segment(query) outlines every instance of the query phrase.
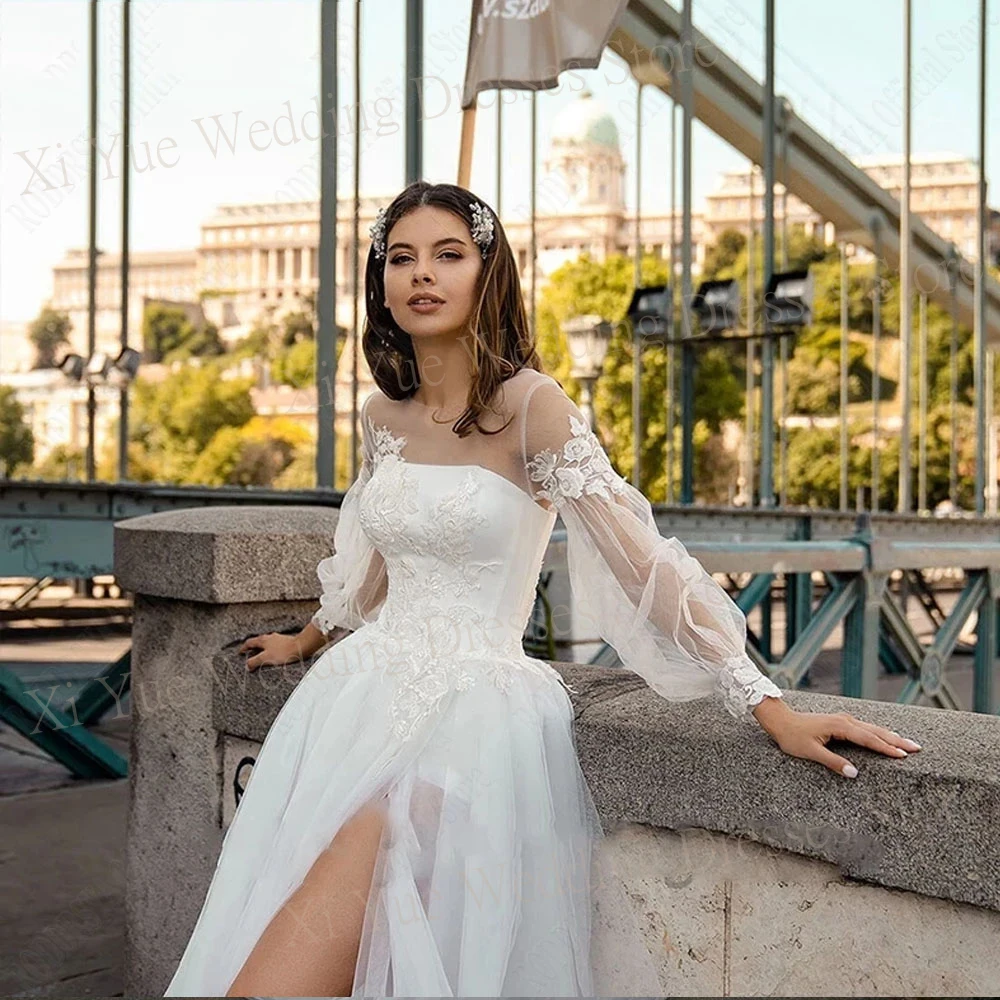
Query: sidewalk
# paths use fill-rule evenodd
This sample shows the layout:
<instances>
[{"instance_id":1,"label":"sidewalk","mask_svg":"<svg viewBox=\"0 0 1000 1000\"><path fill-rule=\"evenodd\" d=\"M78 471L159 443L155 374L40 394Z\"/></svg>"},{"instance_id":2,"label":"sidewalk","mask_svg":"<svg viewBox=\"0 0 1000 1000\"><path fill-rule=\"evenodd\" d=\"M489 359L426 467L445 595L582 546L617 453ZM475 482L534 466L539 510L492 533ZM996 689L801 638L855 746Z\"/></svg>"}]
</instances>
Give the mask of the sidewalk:
<instances>
[{"instance_id":1,"label":"sidewalk","mask_svg":"<svg viewBox=\"0 0 1000 1000\"><path fill-rule=\"evenodd\" d=\"M125 832L128 780L75 782L63 788L0 796L0 938L3 942L0 966L0 995L24 997L110 997L123 995L124 886Z\"/></svg>"}]
</instances>

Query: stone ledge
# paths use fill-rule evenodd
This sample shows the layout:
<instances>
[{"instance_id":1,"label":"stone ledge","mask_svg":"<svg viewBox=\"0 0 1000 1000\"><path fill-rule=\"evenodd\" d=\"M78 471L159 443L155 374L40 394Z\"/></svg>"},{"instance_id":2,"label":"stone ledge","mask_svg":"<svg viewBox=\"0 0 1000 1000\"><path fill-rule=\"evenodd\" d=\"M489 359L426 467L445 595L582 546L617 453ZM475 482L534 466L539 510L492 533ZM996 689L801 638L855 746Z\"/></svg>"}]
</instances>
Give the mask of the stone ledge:
<instances>
[{"instance_id":1,"label":"stone ledge","mask_svg":"<svg viewBox=\"0 0 1000 1000\"><path fill-rule=\"evenodd\" d=\"M976 713L919 707L796 691L786 693L789 705L804 711L845 712L916 739L925 749L899 761L853 744L834 741L829 746L855 762L860 774L848 780L815 763L784 755L755 721L736 722L712 699L673 704L652 693L638 676L621 669L557 662L552 664L576 690L576 741L581 763L606 829L628 822L676 830L705 829L742 837L835 864L851 879L1000 910L1000 839L994 835L1000 816L1000 719ZM246 672L236 640L213 657L214 721L220 731L261 742L286 698L313 661Z\"/></svg>"},{"instance_id":2,"label":"stone ledge","mask_svg":"<svg viewBox=\"0 0 1000 1000\"><path fill-rule=\"evenodd\" d=\"M114 564L116 577L126 590L151 596L214 604L247 603L287 600L318 599L322 589L315 570L319 561L332 554L339 509L314 506L290 506L272 507L260 505L189 508L134 517L114 523Z\"/></svg>"}]
</instances>

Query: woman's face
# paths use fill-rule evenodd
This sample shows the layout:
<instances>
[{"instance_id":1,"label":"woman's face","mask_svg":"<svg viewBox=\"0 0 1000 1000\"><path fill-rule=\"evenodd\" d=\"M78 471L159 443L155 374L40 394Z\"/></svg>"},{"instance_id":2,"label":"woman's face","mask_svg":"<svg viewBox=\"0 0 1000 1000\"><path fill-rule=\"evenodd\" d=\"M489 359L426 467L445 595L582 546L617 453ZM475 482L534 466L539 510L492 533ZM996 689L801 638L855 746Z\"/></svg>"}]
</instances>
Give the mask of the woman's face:
<instances>
[{"instance_id":1,"label":"woman's face","mask_svg":"<svg viewBox=\"0 0 1000 1000\"><path fill-rule=\"evenodd\" d=\"M447 210L430 205L417 208L398 221L388 233L384 275L386 304L400 328L416 338L452 334L460 335L465 332L475 303L477 281L483 264L479 247L474 243L464 220Z\"/></svg>"}]
</instances>

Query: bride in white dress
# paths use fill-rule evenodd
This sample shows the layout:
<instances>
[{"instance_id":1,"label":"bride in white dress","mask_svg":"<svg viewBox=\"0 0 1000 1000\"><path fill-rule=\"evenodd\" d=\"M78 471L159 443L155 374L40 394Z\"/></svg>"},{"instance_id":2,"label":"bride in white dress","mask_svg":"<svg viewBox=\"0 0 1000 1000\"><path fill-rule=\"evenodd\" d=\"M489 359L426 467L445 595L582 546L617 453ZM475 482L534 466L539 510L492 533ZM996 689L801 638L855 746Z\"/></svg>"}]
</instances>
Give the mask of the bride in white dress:
<instances>
[{"instance_id":1,"label":"bride in white dress","mask_svg":"<svg viewBox=\"0 0 1000 1000\"><path fill-rule=\"evenodd\" d=\"M570 996L660 994L652 957L617 940L598 956L597 925L623 897L601 849L607 843L575 753L572 704L559 673L521 647L542 560L557 514L565 525L574 617L614 646L624 663L667 700L712 697L743 725L761 724L781 750L853 778L857 770L825 744L838 737L895 757L919 748L901 736L850 716L794 712L745 651L746 619L725 592L677 540L659 535L647 499L614 471L596 436L558 382L541 371L525 315L513 254L494 212L463 187L420 183L405 188L373 226L366 276L365 354L377 386L362 406L363 463L341 506L333 555L317 566L323 589L320 610L298 636L267 634L246 641L249 670L314 655L337 629L351 630L320 655L283 706L265 739L227 834L201 912L165 996Z\"/></svg>"}]
</instances>

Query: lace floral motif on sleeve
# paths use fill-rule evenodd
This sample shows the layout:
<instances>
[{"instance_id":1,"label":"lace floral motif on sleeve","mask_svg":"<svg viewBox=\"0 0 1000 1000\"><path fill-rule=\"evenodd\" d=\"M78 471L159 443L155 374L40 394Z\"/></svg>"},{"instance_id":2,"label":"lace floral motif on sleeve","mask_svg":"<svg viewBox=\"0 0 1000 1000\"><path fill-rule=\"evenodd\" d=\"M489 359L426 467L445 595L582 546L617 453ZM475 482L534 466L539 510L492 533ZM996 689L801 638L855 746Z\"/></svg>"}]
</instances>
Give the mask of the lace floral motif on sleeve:
<instances>
[{"instance_id":1,"label":"lace floral motif on sleeve","mask_svg":"<svg viewBox=\"0 0 1000 1000\"><path fill-rule=\"evenodd\" d=\"M572 413L568 414L572 435L557 453L547 448L534 456L526 465L530 480L541 484L541 488L535 491L535 496L549 500L557 509L562 501L595 494L611 500L611 493L623 493L625 488L624 480L616 473L596 436L586 423Z\"/></svg>"},{"instance_id":2,"label":"lace floral motif on sleeve","mask_svg":"<svg viewBox=\"0 0 1000 1000\"><path fill-rule=\"evenodd\" d=\"M740 719L745 718L753 707L757 705L766 697L783 697L782 691L773 681L760 671L746 653L726 660L719 672L718 677L719 690L726 710L735 718Z\"/></svg>"}]
</instances>

